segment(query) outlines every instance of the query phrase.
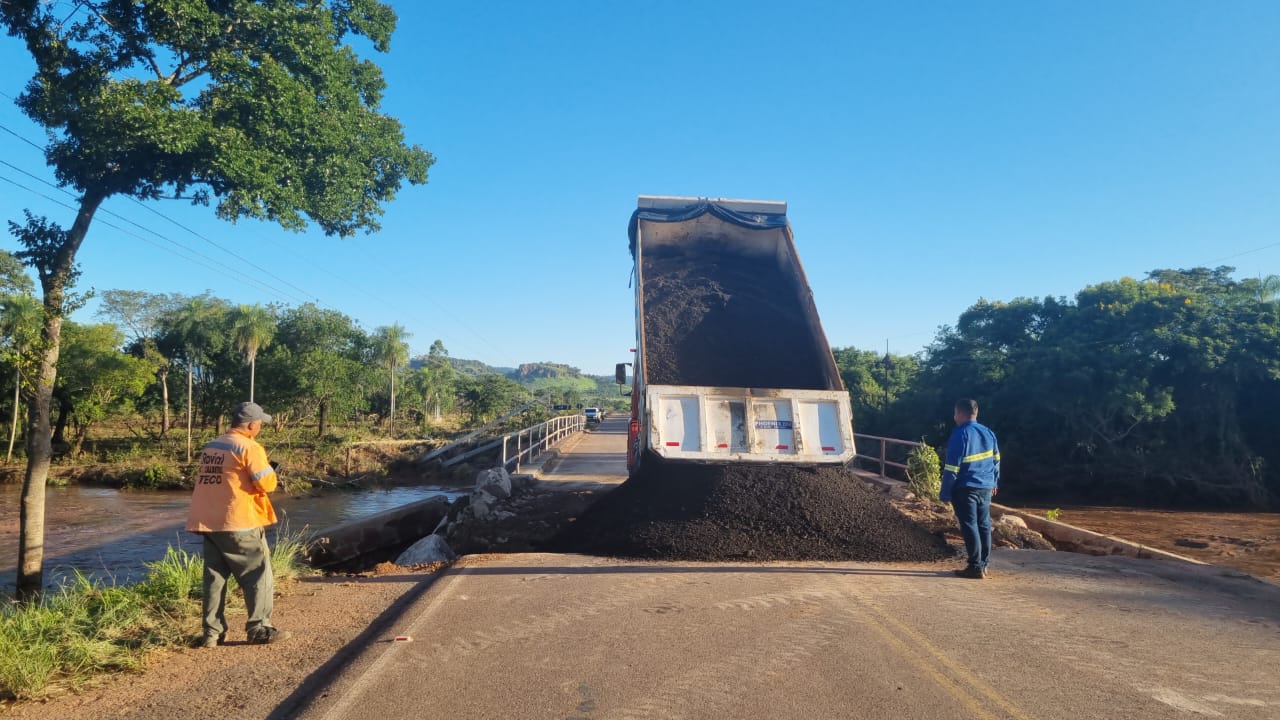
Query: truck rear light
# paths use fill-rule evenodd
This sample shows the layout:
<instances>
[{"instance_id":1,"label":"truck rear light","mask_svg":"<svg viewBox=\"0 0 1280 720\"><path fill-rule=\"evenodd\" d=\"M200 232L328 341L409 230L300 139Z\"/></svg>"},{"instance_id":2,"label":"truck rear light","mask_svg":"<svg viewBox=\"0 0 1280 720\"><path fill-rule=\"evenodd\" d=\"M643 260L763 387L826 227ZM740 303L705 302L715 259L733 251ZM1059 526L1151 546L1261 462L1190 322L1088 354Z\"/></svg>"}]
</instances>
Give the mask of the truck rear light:
<instances>
[{"instance_id":1,"label":"truck rear light","mask_svg":"<svg viewBox=\"0 0 1280 720\"><path fill-rule=\"evenodd\" d=\"M780 444L775 447L776 450L785 450L789 449L789 446Z\"/></svg>"},{"instance_id":2,"label":"truck rear light","mask_svg":"<svg viewBox=\"0 0 1280 720\"><path fill-rule=\"evenodd\" d=\"M679 442L673 441L669 441L664 444L669 447L679 447L681 443Z\"/></svg>"}]
</instances>

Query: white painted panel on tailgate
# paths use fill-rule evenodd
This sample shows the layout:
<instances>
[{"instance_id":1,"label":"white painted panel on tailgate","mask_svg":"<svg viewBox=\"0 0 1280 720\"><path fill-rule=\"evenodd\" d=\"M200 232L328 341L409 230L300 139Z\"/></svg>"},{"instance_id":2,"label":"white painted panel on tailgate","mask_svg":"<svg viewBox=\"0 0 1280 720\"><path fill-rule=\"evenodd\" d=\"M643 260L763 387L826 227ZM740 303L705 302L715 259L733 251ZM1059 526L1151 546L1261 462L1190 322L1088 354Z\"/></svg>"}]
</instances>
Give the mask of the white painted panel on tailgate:
<instances>
[{"instance_id":1,"label":"white painted panel on tailgate","mask_svg":"<svg viewBox=\"0 0 1280 720\"><path fill-rule=\"evenodd\" d=\"M661 421L660 436L666 449L687 452L697 452L701 450L701 426L699 414L699 397L689 397L661 397L660 417Z\"/></svg>"},{"instance_id":2,"label":"white painted panel on tailgate","mask_svg":"<svg viewBox=\"0 0 1280 720\"><path fill-rule=\"evenodd\" d=\"M794 430L794 421L789 398L776 400L757 400L753 403L754 427L758 452L788 454L795 453Z\"/></svg>"},{"instance_id":3,"label":"white painted panel on tailgate","mask_svg":"<svg viewBox=\"0 0 1280 720\"><path fill-rule=\"evenodd\" d=\"M707 449L708 452L723 454L747 451L747 437L745 423L745 402L719 398L709 398L706 403L708 415L707 421L710 433L710 445Z\"/></svg>"},{"instance_id":4,"label":"white painted panel on tailgate","mask_svg":"<svg viewBox=\"0 0 1280 720\"><path fill-rule=\"evenodd\" d=\"M803 452L807 455L835 455L843 452L843 442L839 409L837 403L825 401L799 401L797 405L800 416L800 425L804 442Z\"/></svg>"}]
</instances>

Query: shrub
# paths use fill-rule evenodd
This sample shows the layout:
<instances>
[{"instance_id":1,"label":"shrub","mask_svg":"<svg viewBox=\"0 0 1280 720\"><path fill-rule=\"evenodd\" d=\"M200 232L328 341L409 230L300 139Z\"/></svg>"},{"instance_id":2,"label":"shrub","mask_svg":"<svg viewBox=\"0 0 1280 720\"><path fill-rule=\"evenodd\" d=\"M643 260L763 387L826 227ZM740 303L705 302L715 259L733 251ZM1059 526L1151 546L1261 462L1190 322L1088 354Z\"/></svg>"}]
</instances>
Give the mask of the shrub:
<instances>
[{"instance_id":1,"label":"shrub","mask_svg":"<svg viewBox=\"0 0 1280 720\"><path fill-rule=\"evenodd\" d=\"M918 497L934 500L938 499L941 487L941 466L938 454L933 448L922 442L919 446L912 449L907 458L907 466L908 488Z\"/></svg>"},{"instance_id":2,"label":"shrub","mask_svg":"<svg viewBox=\"0 0 1280 720\"><path fill-rule=\"evenodd\" d=\"M128 470L122 477L122 483L124 487L142 489L179 489L187 486L186 482L180 469L174 462L156 462L144 468Z\"/></svg>"}]
</instances>

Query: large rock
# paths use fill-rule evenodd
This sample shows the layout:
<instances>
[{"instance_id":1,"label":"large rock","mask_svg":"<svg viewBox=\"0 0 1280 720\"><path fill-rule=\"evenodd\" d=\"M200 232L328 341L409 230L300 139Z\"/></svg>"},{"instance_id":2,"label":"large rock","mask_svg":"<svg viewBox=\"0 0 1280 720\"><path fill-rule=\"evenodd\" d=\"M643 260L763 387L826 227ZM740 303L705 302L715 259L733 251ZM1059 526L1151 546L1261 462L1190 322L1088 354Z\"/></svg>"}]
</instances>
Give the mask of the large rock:
<instances>
[{"instance_id":1,"label":"large rock","mask_svg":"<svg viewBox=\"0 0 1280 720\"><path fill-rule=\"evenodd\" d=\"M505 499L510 497L512 493L512 483L510 475L505 468L500 467L484 470L477 474L475 486L475 492L483 491L498 499Z\"/></svg>"},{"instance_id":2,"label":"large rock","mask_svg":"<svg viewBox=\"0 0 1280 720\"><path fill-rule=\"evenodd\" d=\"M450 562L458 557L440 535L431 534L421 539L404 551L395 561L396 565L406 566L439 562Z\"/></svg>"},{"instance_id":3,"label":"large rock","mask_svg":"<svg viewBox=\"0 0 1280 720\"><path fill-rule=\"evenodd\" d=\"M999 517L996 521L998 523L1008 525L1017 528L1026 528L1028 527L1025 521L1021 517L1011 514L1006 514Z\"/></svg>"},{"instance_id":4,"label":"large rock","mask_svg":"<svg viewBox=\"0 0 1280 720\"><path fill-rule=\"evenodd\" d=\"M1055 546L1039 533L1028 528L1022 518L1007 514L992 523L993 543L998 546L1026 549L1055 550Z\"/></svg>"},{"instance_id":5,"label":"large rock","mask_svg":"<svg viewBox=\"0 0 1280 720\"><path fill-rule=\"evenodd\" d=\"M469 510L471 514L476 520L485 521L493 514L495 507L500 500L486 489L476 489L470 496L470 501Z\"/></svg>"}]
</instances>

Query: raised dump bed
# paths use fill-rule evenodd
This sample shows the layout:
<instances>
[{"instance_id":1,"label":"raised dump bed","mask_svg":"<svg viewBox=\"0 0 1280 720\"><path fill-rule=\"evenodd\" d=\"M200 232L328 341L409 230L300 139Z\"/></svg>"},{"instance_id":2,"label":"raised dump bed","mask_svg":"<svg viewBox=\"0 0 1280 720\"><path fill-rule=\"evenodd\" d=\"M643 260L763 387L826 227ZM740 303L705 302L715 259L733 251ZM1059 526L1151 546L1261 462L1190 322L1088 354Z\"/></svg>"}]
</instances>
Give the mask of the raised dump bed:
<instances>
[{"instance_id":1,"label":"raised dump bed","mask_svg":"<svg viewBox=\"0 0 1280 720\"><path fill-rule=\"evenodd\" d=\"M641 196L629 229L636 270L637 343L633 377L633 414L630 461L634 469L648 453L672 461L844 464L855 455L849 400L823 332L787 219L785 202Z\"/></svg>"}]
</instances>

